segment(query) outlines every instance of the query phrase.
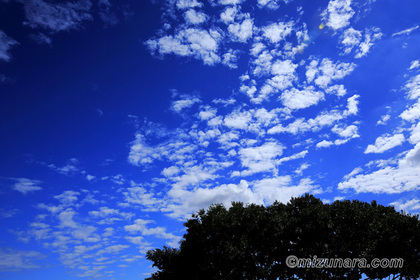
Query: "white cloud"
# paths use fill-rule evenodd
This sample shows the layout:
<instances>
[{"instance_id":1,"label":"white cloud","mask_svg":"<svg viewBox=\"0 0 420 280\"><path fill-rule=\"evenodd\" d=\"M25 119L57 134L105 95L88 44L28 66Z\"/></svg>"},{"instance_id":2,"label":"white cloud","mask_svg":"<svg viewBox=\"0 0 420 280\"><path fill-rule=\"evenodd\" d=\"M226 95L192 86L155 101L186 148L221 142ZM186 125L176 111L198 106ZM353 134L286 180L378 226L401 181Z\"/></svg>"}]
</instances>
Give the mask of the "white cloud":
<instances>
[{"instance_id":1,"label":"white cloud","mask_svg":"<svg viewBox=\"0 0 420 280\"><path fill-rule=\"evenodd\" d=\"M193 9L189 9L186 13L185 11L184 17L187 23L193 25L197 25L206 22L208 17L207 16L207 15L201 12L198 12Z\"/></svg>"},{"instance_id":2,"label":"white cloud","mask_svg":"<svg viewBox=\"0 0 420 280\"><path fill-rule=\"evenodd\" d=\"M9 51L13 46L18 44L18 42L8 36L1 30L0 31L0 61L2 60L7 62L10 61L11 57Z\"/></svg>"},{"instance_id":3,"label":"white cloud","mask_svg":"<svg viewBox=\"0 0 420 280\"><path fill-rule=\"evenodd\" d=\"M416 25L417 26L414 26L410 28L403 30L399 32L397 32L391 35L393 36L393 37L401 35L408 35L420 27L420 26Z\"/></svg>"},{"instance_id":4,"label":"white cloud","mask_svg":"<svg viewBox=\"0 0 420 280\"><path fill-rule=\"evenodd\" d=\"M401 113L400 116L403 119L410 122L414 122L418 119L420 118L420 102L418 102L416 103Z\"/></svg>"},{"instance_id":5,"label":"white cloud","mask_svg":"<svg viewBox=\"0 0 420 280\"><path fill-rule=\"evenodd\" d=\"M239 184L229 184L217 186L213 188L197 188L191 191L181 190L172 193L171 199L173 200L163 211L169 212L169 216L176 218L184 218L189 217L191 213L197 211L197 209L202 209L207 207L214 203L223 203L225 206L230 207L232 201L242 201L246 203L262 203L263 201L257 198L249 186L248 182L242 179Z\"/></svg>"},{"instance_id":6,"label":"white cloud","mask_svg":"<svg viewBox=\"0 0 420 280\"><path fill-rule=\"evenodd\" d=\"M377 123L377 125L386 125L389 120L392 117L389 114L381 116L381 118Z\"/></svg>"},{"instance_id":7,"label":"white cloud","mask_svg":"<svg viewBox=\"0 0 420 280\"><path fill-rule=\"evenodd\" d=\"M322 141L316 144L316 147L319 148L326 148L331 146L334 145L334 142L325 140Z\"/></svg>"},{"instance_id":8,"label":"white cloud","mask_svg":"<svg viewBox=\"0 0 420 280\"><path fill-rule=\"evenodd\" d=\"M317 143L316 147L319 149L320 148L327 148L334 145L337 146L342 145L346 143L352 139L360 137L358 133L358 127L354 125L350 125L344 128L340 126L336 125L330 130L335 133L339 135L341 138L337 139L334 141L330 141L324 140L318 143Z\"/></svg>"},{"instance_id":9,"label":"white cloud","mask_svg":"<svg viewBox=\"0 0 420 280\"><path fill-rule=\"evenodd\" d=\"M349 74L355 69L356 65L353 63L348 63L340 62L334 63L330 60L328 58L324 58L319 65L319 60L312 60L310 64L305 68L307 69L306 73L307 81L310 82L314 81L315 84L323 88L327 88L328 85L333 81L342 79Z\"/></svg>"},{"instance_id":10,"label":"white cloud","mask_svg":"<svg viewBox=\"0 0 420 280\"><path fill-rule=\"evenodd\" d=\"M126 220L130 220L134 215L133 213L120 212L118 209L114 209L104 206L102 207L101 207L97 210L89 211L89 214L92 218L99 219L98 224L111 224L117 221L120 221L124 219Z\"/></svg>"},{"instance_id":11,"label":"white cloud","mask_svg":"<svg viewBox=\"0 0 420 280\"><path fill-rule=\"evenodd\" d=\"M158 200L152 192L149 192L144 188L140 186L133 185L132 187L127 189L127 191L123 192L124 196L125 196L125 200L127 203L141 205L145 207L150 207L155 208L161 204L161 201Z\"/></svg>"},{"instance_id":12,"label":"white cloud","mask_svg":"<svg viewBox=\"0 0 420 280\"><path fill-rule=\"evenodd\" d=\"M370 50L374 43L378 41L384 35L380 32L380 28L371 28L373 29L366 30L365 33L365 40L362 42L360 44L355 56L355 58L360 58L366 55Z\"/></svg>"},{"instance_id":13,"label":"white cloud","mask_svg":"<svg viewBox=\"0 0 420 280\"><path fill-rule=\"evenodd\" d=\"M351 27L346 30L343 33L341 37L341 43L344 47L344 52L345 54L349 54L353 49L355 47L359 45L362 39L362 32L355 29Z\"/></svg>"},{"instance_id":14,"label":"white cloud","mask_svg":"<svg viewBox=\"0 0 420 280\"><path fill-rule=\"evenodd\" d=\"M347 94L347 90L345 89L343 85L332 85L334 86L330 86L326 89L326 93L329 94L334 94L340 97L341 97Z\"/></svg>"},{"instance_id":15,"label":"white cloud","mask_svg":"<svg viewBox=\"0 0 420 280\"><path fill-rule=\"evenodd\" d=\"M295 22L292 21L288 22L282 22L274 23L268 26L262 28L263 34L266 38L268 38L271 43L277 43L283 40L293 32L293 27L294 23Z\"/></svg>"},{"instance_id":16,"label":"white cloud","mask_svg":"<svg viewBox=\"0 0 420 280\"><path fill-rule=\"evenodd\" d=\"M308 179L302 179L299 184L294 186L292 185L290 176L281 176L279 177L269 178L256 181L255 180L253 189L257 196L258 197L268 204L272 204L274 201L278 201L284 203L288 201L293 197L297 197L310 192L318 193L322 191L315 186L314 186L312 181Z\"/></svg>"},{"instance_id":17,"label":"white cloud","mask_svg":"<svg viewBox=\"0 0 420 280\"><path fill-rule=\"evenodd\" d=\"M210 107L210 106L206 106L202 108L205 110L201 110L199 113L199 117L202 121L211 119L215 117L216 117L217 109L213 108Z\"/></svg>"},{"instance_id":18,"label":"white cloud","mask_svg":"<svg viewBox=\"0 0 420 280\"><path fill-rule=\"evenodd\" d=\"M409 69L410 70L416 69L416 68L420 67L420 60L414 60L414 62L413 60Z\"/></svg>"},{"instance_id":19,"label":"white cloud","mask_svg":"<svg viewBox=\"0 0 420 280\"><path fill-rule=\"evenodd\" d=\"M182 238L171 233L166 232L166 229L163 227L156 227L152 228L148 226L150 223L154 223L154 221L150 220L148 220L138 219L134 221L134 224L130 225L124 226L125 231L129 232L131 234L141 233L144 236L153 235L151 236L155 236L158 238L170 240L169 241L170 246L174 247L178 247L178 244L181 239Z\"/></svg>"},{"instance_id":20,"label":"white cloud","mask_svg":"<svg viewBox=\"0 0 420 280\"><path fill-rule=\"evenodd\" d=\"M245 42L250 38L252 37L253 33L253 20L248 18L242 21L242 23L233 23L228 26L228 30L231 35L233 36L233 40L241 42Z\"/></svg>"},{"instance_id":21,"label":"white cloud","mask_svg":"<svg viewBox=\"0 0 420 280\"><path fill-rule=\"evenodd\" d=\"M358 193L385 193L392 194L415 190L420 186L420 175L418 175L417 168L406 168L400 169L400 168L388 166L384 168L367 174L360 174L344 182L339 183L338 189L342 190L349 189L354 189Z\"/></svg>"},{"instance_id":22,"label":"white cloud","mask_svg":"<svg viewBox=\"0 0 420 280\"><path fill-rule=\"evenodd\" d=\"M42 190L42 189L43 188L38 185L41 184L41 181L37 180L33 180L25 178L15 178L17 179L12 179L17 182L12 186L13 189L20 192L24 194L35 191Z\"/></svg>"},{"instance_id":23,"label":"white cloud","mask_svg":"<svg viewBox=\"0 0 420 280\"><path fill-rule=\"evenodd\" d=\"M183 99L172 102L172 104L171 108L174 112L179 113L183 110L183 109L192 107L195 103L198 103L202 101L197 97L187 95L183 95L181 96Z\"/></svg>"},{"instance_id":24,"label":"white cloud","mask_svg":"<svg viewBox=\"0 0 420 280\"><path fill-rule=\"evenodd\" d=\"M167 168L166 168L160 173L166 177L171 177L178 174L180 171L178 167L176 166L172 166Z\"/></svg>"},{"instance_id":25,"label":"white cloud","mask_svg":"<svg viewBox=\"0 0 420 280\"><path fill-rule=\"evenodd\" d=\"M218 0L218 3L222 5L237 5L244 1L245 0Z\"/></svg>"},{"instance_id":26,"label":"white cloud","mask_svg":"<svg viewBox=\"0 0 420 280\"><path fill-rule=\"evenodd\" d=\"M178 9L185 9L198 7L202 7L204 5L196 0L177 0L177 1L176 5Z\"/></svg>"},{"instance_id":27,"label":"white cloud","mask_svg":"<svg viewBox=\"0 0 420 280\"><path fill-rule=\"evenodd\" d=\"M238 66L237 67L238 53L240 51L235 51L231 49L228 52L223 55L223 57L222 64L223 64L227 66L232 69L236 69Z\"/></svg>"},{"instance_id":28,"label":"white cloud","mask_svg":"<svg viewBox=\"0 0 420 280\"><path fill-rule=\"evenodd\" d=\"M176 182L172 185L177 188L182 188L190 186L196 186L209 180L212 180L218 177L218 176L214 174L215 170L208 167L205 167L201 165L199 166L194 166L187 168L184 170L184 174L174 177L170 178Z\"/></svg>"},{"instance_id":29,"label":"white cloud","mask_svg":"<svg viewBox=\"0 0 420 280\"><path fill-rule=\"evenodd\" d=\"M257 76L265 75L269 74L271 69L273 57L267 50L265 50L261 52L259 51L257 55L256 59L252 60L252 62L255 66L254 71L253 69L253 74ZM259 46L254 45L254 49L253 50Z\"/></svg>"},{"instance_id":30,"label":"white cloud","mask_svg":"<svg viewBox=\"0 0 420 280\"><path fill-rule=\"evenodd\" d=\"M404 158L403 158L398 161L398 165L394 166L392 165L392 161L388 163L386 162L380 165L381 169L361 174L362 170L360 170L352 176L346 176L344 182L339 183L338 190L354 189L358 193L384 193L393 194L416 190L420 187L420 173L417 171L420 166L420 144L417 144L414 148L407 153Z\"/></svg>"},{"instance_id":31,"label":"white cloud","mask_svg":"<svg viewBox=\"0 0 420 280\"><path fill-rule=\"evenodd\" d=\"M405 138L403 134L399 134L391 135L387 134L377 138L374 145L368 145L364 153L366 154L371 153L382 153L393 148L402 144L405 140Z\"/></svg>"},{"instance_id":32,"label":"white cloud","mask_svg":"<svg viewBox=\"0 0 420 280\"><path fill-rule=\"evenodd\" d=\"M401 211L401 210L414 214L419 212L420 206L420 200L416 198L412 198L414 199L404 201L400 200L389 204L393 206L399 211Z\"/></svg>"},{"instance_id":33,"label":"white cloud","mask_svg":"<svg viewBox=\"0 0 420 280\"><path fill-rule=\"evenodd\" d=\"M355 52L355 58L360 58L364 56L369 52L371 47L379 40L380 40L383 35L379 28L372 28L364 30L364 40L362 41L363 37L362 32L355 29L351 27L344 31L341 37L341 44L343 48L343 54L350 54L354 48Z\"/></svg>"},{"instance_id":34,"label":"white cloud","mask_svg":"<svg viewBox=\"0 0 420 280\"><path fill-rule=\"evenodd\" d=\"M318 131L322 128L326 126L330 126L339 121L352 115L357 114L358 110L358 94L348 98L347 110L342 111L334 110L320 113L317 117L306 120L303 118L299 118L288 124L286 127L281 124L279 124L271 128L267 132L268 134L285 133L289 133L294 134L303 133L309 131Z\"/></svg>"},{"instance_id":35,"label":"white cloud","mask_svg":"<svg viewBox=\"0 0 420 280\"><path fill-rule=\"evenodd\" d=\"M343 28L349 25L351 19L355 13L351 6L351 0L331 0L328 4L327 9L323 13L323 20L326 21L326 26L336 30Z\"/></svg>"},{"instance_id":36,"label":"white cloud","mask_svg":"<svg viewBox=\"0 0 420 280\"><path fill-rule=\"evenodd\" d=\"M157 53L161 55L170 54L172 53L181 56L191 56L197 59L201 59L207 65L213 65L216 63L220 62L220 58L217 53L218 49L218 43L221 39L221 35L218 31L214 30L209 31L195 28L188 28L180 31L175 36L169 35L164 36L158 39L145 41L147 46L148 46L152 53Z\"/></svg>"},{"instance_id":37,"label":"white cloud","mask_svg":"<svg viewBox=\"0 0 420 280\"><path fill-rule=\"evenodd\" d=\"M412 100L414 100L420 97L420 75L417 75L409 80L405 87L408 91L408 98Z\"/></svg>"},{"instance_id":38,"label":"white cloud","mask_svg":"<svg viewBox=\"0 0 420 280\"><path fill-rule=\"evenodd\" d=\"M332 131L337 134L343 138L356 138L360 137L358 133L358 127L354 125L350 125L344 128L340 127L336 125L336 126L333 127Z\"/></svg>"},{"instance_id":39,"label":"white cloud","mask_svg":"<svg viewBox=\"0 0 420 280\"><path fill-rule=\"evenodd\" d=\"M274 10L278 9L280 6L279 2L281 1L279 0L258 0L258 4L260 7L264 7L269 9ZM286 4L293 1L294 0L280 0Z\"/></svg>"},{"instance_id":40,"label":"white cloud","mask_svg":"<svg viewBox=\"0 0 420 280\"><path fill-rule=\"evenodd\" d=\"M277 160L279 159L283 152L284 147L280 144L276 142L268 142L260 146L246 148L242 148L239 150L239 154L241 161L243 167L248 168L240 173L244 176L252 175L256 173L267 172L273 172L275 175L277 172L276 165L277 167Z\"/></svg>"},{"instance_id":41,"label":"white cloud","mask_svg":"<svg viewBox=\"0 0 420 280\"><path fill-rule=\"evenodd\" d=\"M96 179L96 177L92 175L88 174L87 176L86 174L86 179L89 181L91 181L95 179Z\"/></svg>"},{"instance_id":42,"label":"white cloud","mask_svg":"<svg viewBox=\"0 0 420 280\"><path fill-rule=\"evenodd\" d=\"M273 76L271 79L267 80L267 83L274 88L278 90L284 90L289 87L290 87L294 84L292 83L298 79L295 75L295 69L299 66L295 64L290 60L278 60L272 64L271 73Z\"/></svg>"},{"instance_id":43,"label":"white cloud","mask_svg":"<svg viewBox=\"0 0 420 280\"><path fill-rule=\"evenodd\" d=\"M228 24L235 21L235 16L237 15L238 11L237 6L232 6L234 7L229 7L224 10L220 15L221 20L227 25Z\"/></svg>"},{"instance_id":44,"label":"white cloud","mask_svg":"<svg viewBox=\"0 0 420 280\"><path fill-rule=\"evenodd\" d=\"M171 193L169 205L161 210L168 212L170 217L179 218L188 218L190 214L198 209L206 208L212 204L217 203L223 203L226 207L230 207L232 201L241 201L245 203L270 204L276 201L287 202L291 197L295 197L303 194L307 192L321 192L309 179L302 179L298 185L293 185L290 176L282 176L259 180L249 183L245 180L241 180L239 184L225 184L210 188L196 188L190 191L184 190L177 190Z\"/></svg>"},{"instance_id":45,"label":"white cloud","mask_svg":"<svg viewBox=\"0 0 420 280\"><path fill-rule=\"evenodd\" d=\"M80 28L82 23L87 20L92 20L92 17L90 11L92 4L89 0L80 0L75 2L49 3L42 0L30 0L24 2L25 15L27 20L25 24L33 28L41 27L50 31L55 32L63 31Z\"/></svg>"},{"instance_id":46,"label":"white cloud","mask_svg":"<svg viewBox=\"0 0 420 280\"><path fill-rule=\"evenodd\" d=\"M283 105L293 110L297 109L301 109L306 108L318 104L319 101L324 99L324 95L321 91L317 91L312 87L308 87L302 90L294 88L285 91L281 94L280 99L282 101Z\"/></svg>"},{"instance_id":47,"label":"white cloud","mask_svg":"<svg viewBox=\"0 0 420 280\"><path fill-rule=\"evenodd\" d=\"M0 249L0 271L6 272L13 271L20 271L26 269L30 269L41 268L41 265L37 264L37 262L46 257L40 253L36 251L26 251L10 249L6 249L2 248L4 249Z\"/></svg>"},{"instance_id":48,"label":"white cloud","mask_svg":"<svg viewBox=\"0 0 420 280\"><path fill-rule=\"evenodd\" d=\"M278 160L277 162L280 164L283 164L281 163L285 162L298 159L303 158L309 153L307 152L309 151L305 150L304 151L297 153L287 157L283 157Z\"/></svg>"},{"instance_id":49,"label":"white cloud","mask_svg":"<svg viewBox=\"0 0 420 280\"><path fill-rule=\"evenodd\" d=\"M230 128L237 129L241 129L245 130L249 128L248 127L252 119L252 116L250 112L246 111L241 112L237 111L238 112L233 112L224 118L224 125Z\"/></svg>"},{"instance_id":50,"label":"white cloud","mask_svg":"<svg viewBox=\"0 0 420 280\"><path fill-rule=\"evenodd\" d=\"M71 190L65 191L61 194L53 197L61 202L61 204L68 205L72 205L76 202L78 201L78 197L80 194L81 193L76 191Z\"/></svg>"},{"instance_id":51,"label":"white cloud","mask_svg":"<svg viewBox=\"0 0 420 280\"><path fill-rule=\"evenodd\" d=\"M409 140L410 143L414 145L420 142L420 122L416 124L418 125L413 125L413 127L409 130L411 130L411 134Z\"/></svg>"}]
</instances>

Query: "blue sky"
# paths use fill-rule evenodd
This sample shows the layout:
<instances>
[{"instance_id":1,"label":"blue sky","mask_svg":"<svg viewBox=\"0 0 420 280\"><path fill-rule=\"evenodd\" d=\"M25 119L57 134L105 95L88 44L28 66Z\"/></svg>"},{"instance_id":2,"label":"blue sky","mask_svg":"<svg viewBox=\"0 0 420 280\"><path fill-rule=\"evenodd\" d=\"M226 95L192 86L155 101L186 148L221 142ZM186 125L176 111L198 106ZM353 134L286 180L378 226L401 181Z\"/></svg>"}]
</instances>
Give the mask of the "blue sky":
<instances>
[{"instance_id":1,"label":"blue sky","mask_svg":"<svg viewBox=\"0 0 420 280\"><path fill-rule=\"evenodd\" d=\"M327 203L343 199L373 200L413 213L420 213L420 17L418 0L380 1L330 0L326 1L268 0L191 0L133 1L87 0L70 1L22 0L0 0L0 137L1 141L0 174L0 277L8 279L72 279L89 278L112 279L139 279L149 276L153 269L145 257L145 251L165 245L176 247L184 232L182 224L192 213L213 203L229 205L232 200L269 205L276 200L286 203L291 197L310 192Z\"/></svg>"}]
</instances>

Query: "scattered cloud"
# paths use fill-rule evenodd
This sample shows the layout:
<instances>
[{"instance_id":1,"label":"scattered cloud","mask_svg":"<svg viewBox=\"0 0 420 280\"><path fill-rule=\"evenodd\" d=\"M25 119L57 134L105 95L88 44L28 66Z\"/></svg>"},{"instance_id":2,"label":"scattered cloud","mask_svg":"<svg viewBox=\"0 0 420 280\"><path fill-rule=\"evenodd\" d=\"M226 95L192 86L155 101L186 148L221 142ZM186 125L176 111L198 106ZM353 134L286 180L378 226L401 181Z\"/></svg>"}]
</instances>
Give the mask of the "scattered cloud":
<instances>
[{"instance_id":1,"label":"scattered cloud","mask_svg":"<svg viewBox=\"0 0 420 280\"><path fill-rule=\"evenodd\" d=\"M263 35L272 43L277 43L281 41L281 40L285 40L293 31L294 21L289 21L291 22L282 22L274 23L265 27L262 28Z\"/></svg>"},{"instance_id":2,"label":"scattered cloud","mask_svg":"<svg viewBox=\"0 0 420 280\"><path fill-rule=\"evenodd\" d=\"M7 62L10 61L11 57L10 53L9 52L11 48L19 43L10 37L6 35L4 31L0 30L0 61L2 60Z\"/></svg>"},{"instance_id":3,"label":"scattered cloud","mask_svg":"<svg viewBox=\"0 0 420 280\"><path fill-rule=\"evenodd\" d=\"M415 214L419 212L420 206L420 200L416 198L412 198L414 199L404 201L402 200L396 201L390 204L391 205L395 207L398 211L401 211L402 210L412 214Z\"/></svg>"},{"instance_id":4,"label":"scattered cloud","mask_svg":"<svg viewBox=\"0 0 420 280\"><path fill-rule=\"evenodd\" d=\"M324 98L324 94L322 92L314 90L313 86L300 90L296 88L293 88L289 90L284 91L279 99L282 101L283 105L293 110L306 108L316 104Z\"/></svg>"},{"instance_id":5,"label":"scattered cloud","mask_svg":"<svg viewBox=\"0 0 420 280\"><path fill-rule=\"evenodd\" d=\"M37 180L33 180L25 178L16 178L12 180L16 181L16 183L11 188L22 193L23 194L28 194L26 193L42 190L42 187L38 186L41 184L41 181Z\"/></svg>"},{"instance_id":6,"label":"scattered cloud","mask_svg":"<svg viewBox=\"0 0 420 280\"><path fill-rule=\"evenodd\" d=\"M181 31L174 36L170 35L167 35L157 39L153 39L146 41L146 44L152 53L161 55L170 54L175 54L181 56L191 56L197 59L201 59L206 65L213 65L220 62L220 57L218 54L219 42L222 36L217 30L210 30L210 31L194 28L188 28Z\"/></svg>"},{"instance_id":7,"label":"scattered cloud","mask_svg":"<svg viewBox=\"0 0 420 280\"><path fill-rule=\"evenodd\" d=\"M243 19L242 23L233 23L228 26L228 30L232 37L233 41L245 42L250 38L252 37L253 33L253 21L248 18L244 20Z\"/></svg>"},{"instance_id":8,"label":"scattered cloud","mask_svg":"<svg viewBox=\"0 0 420 280\"><path fill-rule=\"evenodd\" d=\"M410 70L416 69L416 68L420 67L420 60L414 60L414 62L413 60L409 69Z\"/></svg>"},{"instance_id":9,"label":"scattered cloud","mask_svg":"<svg viewBox=\"0 0 420 280\"><path fill-rule=\"evenodd\" d=\"M345 27L350 24L350 19L354 16L355 12L351 7L351 0L330 0L327 9L323 13L323 19L326 23L324 24L334 30L337 30Z\"/></svg>"},{"instance_id":10,"label":"scattered cloud","mask_svg":"<svg viewBox=\"0 0 420 280\"><path fill-rule=\"evenodd\" d=\"M92 4L89 0L81 0L74 2L68 2L52 3L41 0L24 1L24 7L26 19L24 23L32 28L41 28L53 32L67 31L68 30L77 29L81 27L83 22L89 20L93 20L90 11Z\"/></svg>"},{"instance_id":11,"label":"scattered cloud","mask_svg":"<svg viewBox=\"0 0 420 280\"><path fill-rule=\"evenodd\" d=\"M6 249L2 248L4 249L0 249L0 271L19 271L27 269L31 269L40 268L41 266L38 262L46 257L38 252L33 250L29 251L18 250L12 249Z\"/></svg>"},{"instance_id":12,"label":"scattered cloud","mask_svg":"<svg viewBox=\"0 0 420 280\"><path fill-rule=\"evenodd\" d=\"M201 102L201 100L197 97L192 96L188 95L182 95L180 100L177 100L173 102L171 108L174 112L179 113L184 109L189 108L195 104Z\"/></svg>"},{"instance_id":13,"label":"scattered cloud","mask_svg":"<svg viewBox=\"0 0 420 280\"><path fill-rule=\"evenodd\" d=\"M168 240L168 245L174 247L178 247L179 245L178 244L181 239L182 238L171 233L168 233L164 227L151 227L147 226L151 223L155 223L153 222L155 221L149 220L138 219L134 221L134 224L125 226L124 228L128 233L133 235L134 234L139 233L145 236L151 235L160 238Z\"/></svg>"},{"instance_id":14,"label":"scattered cloud","mask_svg":"<svg viewBox=\"0 0 420 280\"><path fill-rule=\"evenodd\" d=\"M364 153L366 154L371 153L382 153L400 145L405 141L405 138L403 134L399 134L391 135L387 134L377 138L374 145L368 145Z\"/></svg>"},{"instance_id":15,"label":"scattered cloud","mask_svg":"<svg viewBox=\"0 0 420 280\"><path fill-rule=\"evenodd\" d=\"M357 193L381 193L394 194L417 190L420 185L420 175L417 171L420 165L420 142L402 158L398 159L396 165L393 161L387 162L378 162L379 169L370 171L368 170L360 169L357 173L353 172L353 175L349 175L345 177L345 181L340 182L337 189L344 190L352 189ZM368 165L367 168L371 169L375 167Z\"/></svg>"}]
</instances>

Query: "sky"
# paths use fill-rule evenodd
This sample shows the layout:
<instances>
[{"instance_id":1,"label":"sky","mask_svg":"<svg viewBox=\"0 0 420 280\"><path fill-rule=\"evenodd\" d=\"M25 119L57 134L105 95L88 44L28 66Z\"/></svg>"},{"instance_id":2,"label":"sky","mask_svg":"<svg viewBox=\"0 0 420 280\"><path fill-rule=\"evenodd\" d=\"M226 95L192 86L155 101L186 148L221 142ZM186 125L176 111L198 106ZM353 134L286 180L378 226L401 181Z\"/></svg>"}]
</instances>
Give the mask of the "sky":
<instances>
[{"instance_id":1,"label":"sky","mask_svg":"<svg viewBox=\"0 0 420 280\"><path fill-rule=\"evenodd\" d=\"M193 213L214 203L222 203L228 207L232 201L270 205L276 200L284 203L308 192L328 203L342 199L373 201L415 214L420 212L420 4L417 0L153 0L132 1L124 0L0 0L0 240L0 279L144 279L155 270L144 255L148 250L165 246L177 247L185 231L183 224Z\"/></svg>"}]
</instances>

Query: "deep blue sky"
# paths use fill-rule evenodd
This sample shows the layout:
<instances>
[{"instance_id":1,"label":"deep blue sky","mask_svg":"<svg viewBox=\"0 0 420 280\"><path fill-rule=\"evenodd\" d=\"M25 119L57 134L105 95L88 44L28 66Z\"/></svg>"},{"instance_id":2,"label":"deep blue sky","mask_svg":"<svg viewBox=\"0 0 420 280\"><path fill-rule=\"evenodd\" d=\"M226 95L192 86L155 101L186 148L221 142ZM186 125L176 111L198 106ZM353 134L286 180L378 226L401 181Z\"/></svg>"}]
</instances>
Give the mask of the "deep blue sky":
<instances>
[{"instance_id":1,"label":"deep blue sky","mask_svg":"<svg viewBox=\"0 0 420 280\"><path fill-rule=\"evenodd\" d=\"M147 277L154 270L144 256L147 250L165 245L176 246L184 233L182 223L192 213L213 203L239 201L269 205L276 200L286 203L291 197L310 192L327 203L344 199L374 200L411 213L420 213L420 159L420 4L417 0L379 1L332 0L328 1L261 0L195 0L129 1L95 0L61 1L33 0L0 0L0 224L0 276L9 279L77 279L81 278L128 279Z\"/></svg>"}]
</instances>

